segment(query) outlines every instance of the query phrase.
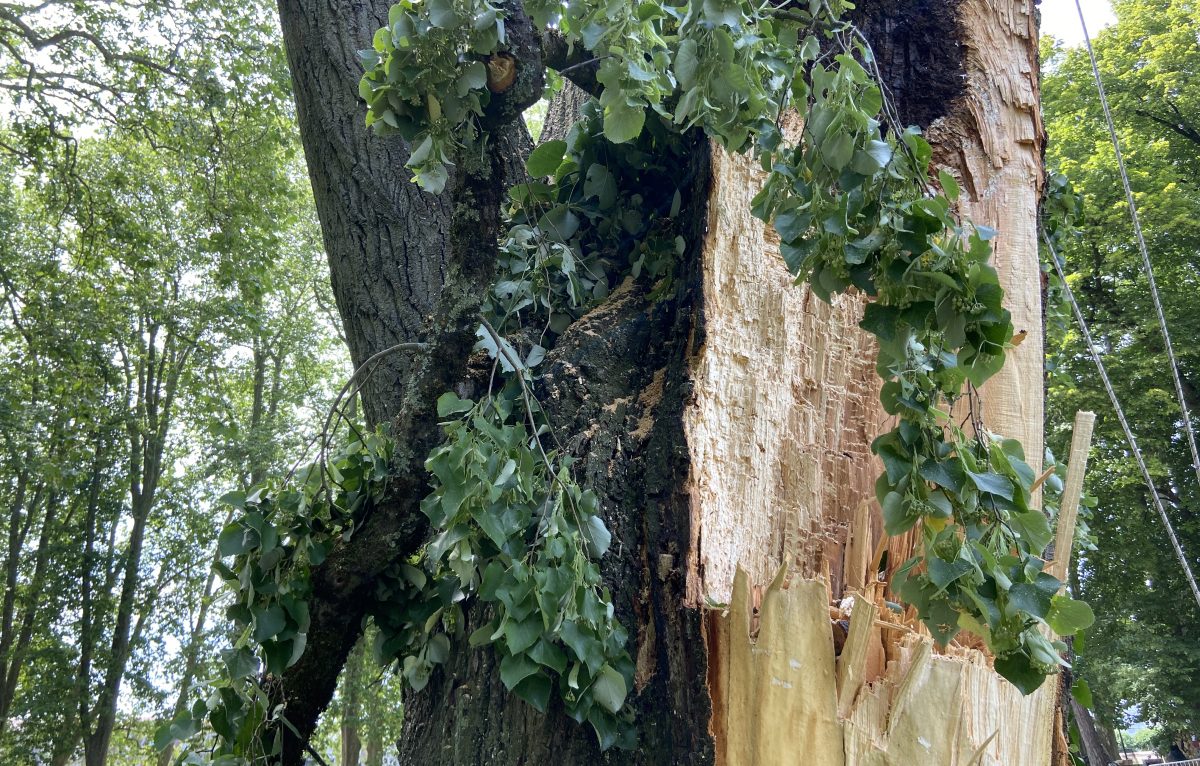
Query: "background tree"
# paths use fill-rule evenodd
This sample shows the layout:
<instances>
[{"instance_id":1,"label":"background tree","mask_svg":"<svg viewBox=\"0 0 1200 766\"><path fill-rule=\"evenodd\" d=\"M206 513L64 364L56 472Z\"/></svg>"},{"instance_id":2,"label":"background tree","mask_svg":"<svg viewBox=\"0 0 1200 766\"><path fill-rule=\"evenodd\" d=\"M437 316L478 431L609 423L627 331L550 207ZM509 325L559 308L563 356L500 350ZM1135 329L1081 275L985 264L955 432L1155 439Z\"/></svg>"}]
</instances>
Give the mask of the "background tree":
<instances>
[{"instance_id":1,"label":"background tree","mask_svg":"<svg viewBox=\"0 0 1200 766\"><path fill-rule=\"evenodd\" d=\"M1100 501L1089 521L1097 549L1082 554L1074 578L1074 588L1097 607L1098 623L1090 634L1079 671L1091 681L1101 718L1110 726L1121 726L1131 705L1138 705L1142 716L1179 737L1200 727L1200 689L1191 681L1200 671L1200 617L1141 480L1091 362L1073 327L1051 340L1058 361L1049 385L1050 422L1064 422L1064 414L1083 407L1100 413L1088 488ZM1165 356L1086 51L1059 47L1045 50L1044 108L1049 136L1047 163L1069 176L1084 197L1085 217L1079 236L1063 244L1070 277L1178 533L1194 569L1200 564L1200 520L1194 512L1200 497ZM1199 25L1191 3L1168 0L1116 0L1117 23L1096 35L1095 47L1138 205L1190 409L1195 418L1200 367L1200 319L1194 309L1200 212L1200 192L1195 183L1200 166Z\"/></svg>"},{"instance_id":2,"label":"background tree","mask_svg":"<svg viewBox=\"0 0 1200 766\"><path fill-rule=\"evenodd\" d=\"M167 719L213 659L213 641L226 630L210 571L226 492L258 482L267 471L286 471L308 440L307 425L321 418L342 353L325 315L310 194L300 175L271 13L260 5L203 3L126 6L50 2L27 8L6 5L0 17L5 52L0 58L12 118L4 125L6 225L0 239L5 367L3 483L6 503L5 616L0 634L5 679L0 694L0 744L6 760L67 762L82 746L88 763L154 759L152 735L160 709Z\"/></svg>"}]
</instances>

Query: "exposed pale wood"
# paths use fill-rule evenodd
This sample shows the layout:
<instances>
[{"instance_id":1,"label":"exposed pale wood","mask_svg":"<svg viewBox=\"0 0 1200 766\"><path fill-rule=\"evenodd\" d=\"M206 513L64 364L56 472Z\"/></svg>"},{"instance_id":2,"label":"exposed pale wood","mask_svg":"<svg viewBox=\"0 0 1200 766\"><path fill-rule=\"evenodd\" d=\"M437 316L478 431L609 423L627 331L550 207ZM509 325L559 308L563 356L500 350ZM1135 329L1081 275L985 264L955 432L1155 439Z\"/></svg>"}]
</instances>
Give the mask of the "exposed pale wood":
<instances>
[{"instance_id":1,"label":"exposed pale wood","mask_svg":"<svg viewBox=\"0 0 1200 766\"><path fill-rule=\"evenodd\" d=\"M837 661L838 699L838 714L843 718L847 716L855 699L865 680L871 641L877 635L876 620L878 611L875 605L861 596L855 596L849 631L845 645Z\"/></svg>"},{"instance_id":2,"label":"exposed pale wood","mask_svg":"<svg viewBox=\"0 0 1200 766\"><path fill-rule=\"evenodd\" d=\"M1043 179L1041 152L1045 137L1039 110L1037 29L1034 0L963 0L959 12L968 83L964 97L949 116L929 130L937 159L958 175L963 192L960 206L963 217L998 229L993 258L1017 332L1028 331L1024 341L1010 352L1005 367L982 390L984 422L990 430L1022 441L1028 462L1038 472L1043 453L1043 370L1042 313L1037 232L1037 214Z\"/></svg>"},{"instance_id":3,"label":"exposed pale wood","mask_svg":"<svg viewBox=\"0 0 1200 766\"><path fill-rule=\"evenodd\" d=\"M794 564L811 576L820 572L821 536L846 523L861 500L873 497L873 483L880 467L868 447L886 417L878 404L879 380L873 368L874 344L869 336L856 328L865 303L861 295L839 295L830 306L819 301L805 286L796 286L779 256L775 234L750 214L748 200L759 190L764 176L753 160L714 150L712 194L704 253L704 342L695 359L695 400L685 419L693 467L694 538L688 592L697 604L706 596L722 603L729 600L735 565L743 566L755 582L766 582L782 562Z\"/></svg>"},{"instance_id":4,"label":"exposed pale wood","mask_svg":"<svg viewBox=\"0 0 1200 766\"><path fill-rule=\"evenodd\" d=\"M881 678L861 686L847 707L847 676L843 676L841 699L837 697L823 582L802 580L785 589L770 586L764 594L757 639L750 636L752 587L744 572L738 572L727 616L713 615L709 649L723 660L716 679L710 668L710 691L721 714L714 718L713 732L720 746L718 762L730 766L773 764L844 766L1030 766L1051 762L1038 760L1049 753L1029 733L1041 724L1037 707L991 669L987 658L972 649L937 655L929 639L907 631L897 646L897 655ZM842 653L854 651L851 637ZM854 618L866 602L857 602Z\"/></svg>"},{"instance_id":5,"label":"exposed pale wood","mask_svg":"<svg viewBox=\"0 0 1200 766\"><path fill-rule=\"evenodd\" d=\"M1067 473L1057 519L1054 557L1047 569L1049 573L1061 581L1065 580L1070 561L1084 478L1086 471L1095 416L1093 412L1079 411L1075 417Z\"/></svg>"},{"instance_id":6,"label":"exposed pale wood","mask_svg":"<svg viewBox=\"0 0 1200 766\"><path fill-rule=\"evenodd\" d=\"M883 540L872 486L881 467L868 449L872 439L891 424L879 405L872 339L856 327L865 301L860 295L841 295L828 307L786 274L772 233L749 215L748 203L763 179L753 162L714 151L708 228L703 251L703 313L694 365L695 397L685 417L693 473L691 483L693 535L688 571L689 600L731 602L727 618L712 614L706 624L714 714L712 726L722 764L784 763L830 766L1050 766L1056 691L1054 683L1026 698L992 669L989 658L969 647L937 650L910 610L898 616L884 606L874 578L884 549L892 572L911 555L918 534ZM1028 331L1004 370L981 391L983 420L991 431L1022 440L1030 466L1040 471L1043 443L1041 296L1036 234L1043 136L1038 110L1037 41L1034 0L963 0L955 5L968 87L949 115L927 130L938 162L960 178L962 216L998 229L994 259L1017 331ZM779 656L830 660L830 602L860 587L878 613L858 626L859 599L838 669L838 696L830 685L834 666L803 677L803 689L773 684ZM763 593L757 638L752 641L754 584L768 581L781 563L822 582L769 588ZM840 730L841 754L813 742L827 742L831 719ZM804 705L794 697L814 694Z\"/></svg>"},{"instance_id":7,"label":"exposed pale wood","mask_svg":"<svg viewBox=\"0 0 1200 766\"><path fill-rule=\"evenodd\" d=\"M724 659L720 679L714 679L710 669L710 691L716 686L724 697L713 705L721 708L721 716L714 718L714 732L718 746L718 763L733 766L795 764L801 753L806 764L840 764L844 761L841 726L838 720L834 658L826 601L826 585L818 580L796 582L784 591L776 581L764 592L757 639L751 639L751 587L745 570L737 570L727 617L717 620L723 624L718 641L726 644L714 647L714 632L709 631L711 653L715 648Z\"/></svg>"},{"instance_id":8,"label":"exposed pale wood","mask_svg":"<svg viewBox=\"0 0 1200 766\"><path fill-rule=\"evenodd\" d=\"M844 589L862 591L869 580L874 580L873 572L869 572L872 552L871 548L872 534L871 522L873 510L865 500L860 502L854 511L845 548L845 562L843 567Z\"/></svg>"}]
</instances>

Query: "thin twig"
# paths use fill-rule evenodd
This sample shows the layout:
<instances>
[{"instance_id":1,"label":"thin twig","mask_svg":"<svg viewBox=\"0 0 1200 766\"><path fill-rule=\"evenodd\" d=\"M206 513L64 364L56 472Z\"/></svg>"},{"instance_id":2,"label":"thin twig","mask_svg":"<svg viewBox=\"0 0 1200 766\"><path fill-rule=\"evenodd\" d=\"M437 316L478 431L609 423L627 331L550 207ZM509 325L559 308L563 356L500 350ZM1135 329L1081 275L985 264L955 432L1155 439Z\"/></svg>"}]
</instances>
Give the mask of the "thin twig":
<instances>
[{"instance_id":1,"label":"thin twig","mask_svg":"<svg viewBox=\"0 0 1200 766\"><path fill-rule=\"evenodd\" d=\"M335 415L341 414L340 403L354 384L359 374L387 355L403 351L419 351L428 349L428 343L398 343L374 354L352 372L336 397L326 418L322 429L306 446L301 456L288 472L285 481L290 480L296 471L314 442L320 440L321 446L318 452L319 459L322 461L330 439L330 431Z\"/></svg>"}]
</instances>

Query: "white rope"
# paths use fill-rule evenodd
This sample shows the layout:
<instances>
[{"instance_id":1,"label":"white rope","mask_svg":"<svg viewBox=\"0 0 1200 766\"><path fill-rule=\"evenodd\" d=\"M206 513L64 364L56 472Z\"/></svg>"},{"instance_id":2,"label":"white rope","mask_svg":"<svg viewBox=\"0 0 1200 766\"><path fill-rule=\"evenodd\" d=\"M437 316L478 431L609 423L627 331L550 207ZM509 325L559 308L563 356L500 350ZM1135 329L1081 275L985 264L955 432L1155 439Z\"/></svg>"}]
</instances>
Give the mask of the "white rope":
<instances>
[{"instance_id":1,"label":"white rope","mask_svg":"<svg viewBox=\"0 0 1200 766\"><path fill-rule=\"evenodd\" d=\"M1174 351L1159 293L1157 287L1129 178L1095 54L1079 0L1075 0L1076 6L1098 93L1112 143L1145 273L1147 277L1150 293L1163 339L1188 441L1197 482L1200 483L1200 455L1180 376L1178 363Z\"/></svg>"},{"instance_id":2,"label":"white rope","mask_svg":"<svg viewBox=\"0 0 1200 766\"><path fill-rule=\"evenodd\" d=\"M1094 343L1090 332L1081 310L1077 303L1060 264L1058 255L1048 236L1043 231L1043 237L1049 249L1052 261L1064 288L1064 292L1070 304L1090 354L1094 362L1143 477L1150 491L1153 502L1164 525L1173 548L1190 586L1198 607L1200 607L1200 590L1187 558L1181 546L1127 419Z\"/></svg>"}]
</instances>

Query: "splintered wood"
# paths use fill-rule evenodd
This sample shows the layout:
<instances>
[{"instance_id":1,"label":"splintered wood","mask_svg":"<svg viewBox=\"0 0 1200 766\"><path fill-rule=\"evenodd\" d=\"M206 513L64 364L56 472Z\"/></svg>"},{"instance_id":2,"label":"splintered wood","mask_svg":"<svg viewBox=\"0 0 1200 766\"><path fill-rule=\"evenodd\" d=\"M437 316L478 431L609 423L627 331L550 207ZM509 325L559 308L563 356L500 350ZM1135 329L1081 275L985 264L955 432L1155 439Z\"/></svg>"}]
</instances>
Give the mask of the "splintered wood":
<instances>
[{"instance_id":1,"label":"splintered wood","mask_svg":"<svg viewBox=\"0 0 1200 766\"><path fill-rule=\"evenodd\" d=\"M749 203L764 176L751 161L716 150L703 261L703 307L694 354L695 397L684 418L691 458L692 535L687 588L691 603L729 603L726 612L710 612L705 621L713 715L711 726L720 763L736 766L787 764L822 766L1050 766L1057 694L1054 682L1026 698L999 675L969 636L939 651L909 610L895 611L886 584L892 571L912 554L916 534L889 539L882 536L873 486L881 467L868 448L874 437L893 425L879 405L873 341L857 327L866 300L860 294L841 295L828 306L793 281L782 262L773 233L749 215ZM982 392L984 421L992 431L1020 439L1036 471L1043 453L1041 290L1036 237L1043 134L1038 112L1037 39L1034 0L963 0L956 5L968 84L964 96L928 131L938 164L960 178L962 216L998 229L994 257L1016 330L1028 332L1005 368ZM781 566L798 575L788 588L781 577L764 588Z\"/></svg>"},{"instance_id":2,"label":"splintered wood","mask_svg":"<svg viewBox=\"0 0 1200 766\"><path fill-rule=\"evenodd\" d=\"M851 612L848 639L836 659L830 632L825 583L802 579L785 588L779 580L764 591L758 610L748 575L739 569L727 613L710 612L705 624L711 662L708 681L714 709L711 727L717 746L717 763L733 766L1040 766L1050 763L1050 746L1037 732L1050 730L1036 696L1026 697L991 669L989 658L977 651L953 646L944 654L935 653L931 640L913 630L877 621L878 606L858 596ZM871 657L886 657L886 667L876 660ZM750 637L757 620L757 639Z\"/></svg>"},{"instance_id":3,"label":"splintered wood","mask_svg":"<svg viewBox=\"0 0 1200 766\"><path fill-rule=\"evenodd\" d=\"M688 592L693 602L729 600L736 566L740 564L755 582L767 582L783 561L803 567L820 562L824 534L847 522L859 502L872 496L878 466L868 446L886 418L879 404L874 341L856 328L866 302L860 295L840 295L828 306L794 281L778 255L778 238L749 212L749 200L761 187L763 175L751 159L732 156L714 151L714 180L704 252L704 341L695 359L695 401L684 417L692 459L693 529L700 537L692 541Z\"/></svg>"}]
</instances>

